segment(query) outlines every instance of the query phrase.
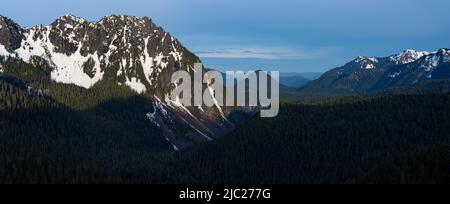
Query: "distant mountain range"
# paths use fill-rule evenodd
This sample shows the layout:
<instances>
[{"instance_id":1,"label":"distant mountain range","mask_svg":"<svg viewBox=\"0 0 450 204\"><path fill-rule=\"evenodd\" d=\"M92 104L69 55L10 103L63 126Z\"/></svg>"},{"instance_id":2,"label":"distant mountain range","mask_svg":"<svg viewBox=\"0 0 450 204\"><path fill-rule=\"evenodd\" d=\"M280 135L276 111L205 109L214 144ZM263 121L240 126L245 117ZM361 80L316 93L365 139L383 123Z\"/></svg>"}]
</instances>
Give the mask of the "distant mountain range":
<instances>
[{"instance_id":1,"label":"distant mountain range","mask_svg":"<svg viewBox=\"0 0 450 204\"><path fill-rule=\"evenodd\" d=\"M314 80L320 77L323 73L321 72L280 72L280 77L287 77L298 76L302 76L302 77L310 80Z\"/></svg>"},{"instance_id":2,"label":"distant mountain range","mask_svg":"<svg viewBox=\"0 0 450 204\"><path fill-rule=\"evenodd\" d=\"M280 83L288 87L293 88L300 88L306 85L313 80L319 78L322 73L310 72L297 73L293 72L286 72L284 73L280 73Z\"/></svg>"},{"instance_id":3,"label":"distant mountain range","mask_svg":"<svg viewBox=\"0 0 450 204\"><path fill-rule=\"evenodd\" d=\"M350 62L341 67L335 68L325 73L318 79L313 81L300 90L303 92L312 93L358 93L377 92L410 87L426 84L433 84L429 82L446 80L450 80L450 50L442 48L435 52L427 52L411 50L406 50L400 53L386 57L358 57Z\"/></svg>"}]
</instances>

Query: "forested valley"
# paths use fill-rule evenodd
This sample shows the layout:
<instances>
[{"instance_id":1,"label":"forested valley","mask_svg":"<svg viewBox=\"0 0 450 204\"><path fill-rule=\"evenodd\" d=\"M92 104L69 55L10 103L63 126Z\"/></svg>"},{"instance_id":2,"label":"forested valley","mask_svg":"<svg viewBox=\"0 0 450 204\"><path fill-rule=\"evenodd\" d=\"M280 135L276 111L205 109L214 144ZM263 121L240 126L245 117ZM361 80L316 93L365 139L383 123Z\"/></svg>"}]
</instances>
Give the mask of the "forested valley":
<instances>
[{"instance_id":1,"label":"forested valley","mask_svg":"<svg viewBox=\"0 0 450 204\"><path fill-rule=\"evenodd\" d=\"M101 84L96 88L86 90L75 86L58 84L42 79L34 72L27 76L27 64L16 63L17 73L5 73L0 79L0 182L5 183L253 183L448 183L450 176L450 125L450 94L398 95L389 95L373 97L355 96L334 98L318 104L283 103L278 117L272 118L254 117L227 136L177 152L171 151L154 125L146 120L144 113L153 108L146 97L133 95L131 91L108 84ZM34 89L28 89L31 83Z\"/></svg>"}]
</instances>

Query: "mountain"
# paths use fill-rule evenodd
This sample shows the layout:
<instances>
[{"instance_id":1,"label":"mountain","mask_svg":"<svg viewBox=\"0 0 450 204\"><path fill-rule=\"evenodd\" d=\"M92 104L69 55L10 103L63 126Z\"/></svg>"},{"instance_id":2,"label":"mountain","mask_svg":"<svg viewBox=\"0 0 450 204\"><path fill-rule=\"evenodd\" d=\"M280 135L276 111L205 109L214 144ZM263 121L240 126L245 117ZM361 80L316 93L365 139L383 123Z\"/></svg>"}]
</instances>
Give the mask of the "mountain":
<instances>
[{"instance_id":1,"label":"mountain","mask_svg":"<svg viewBox=\"0 0 450 204\"><path fill-rule=\"evenodd\" d=\"M319 78L323 73L321 72L300 72L302 73L298 73L305 78L309 79L310 80L314 80Z\"/></svg>"},{"instance_id":2,"label":"mountain","mask_svg":"<svg viewBox=\"0 0 450 204\"><path fill-rule=\"evenodd\" d=\"M450 80L450 49L440 49L436 52L422 52L411 50L406 50L398 54L387 57L358 57L350 62L341 67L335 68L325 73L318 79L313 81L301 90L302 92L339 93L354 93L375 92L404 87L410 87L422 81L445 80Z\"/></svg>"},{"instance_id":3,"label":"mountain","mask_svg":"<svg viewBox=\"0 0 450 204\"><path fill-rule=\"evenodd\" d=\"M280 72L280 77L285 77L300 76L307 79L312 80L314 80L320 77L323 73L317 72Z\"/></svg>"},{"instance_id":4,"label":"mountain","mask_svg":"<svg viewBox=\"0 0 450 204\"><path fill-rule=\"evenodd\" d=\"M216 107L184 107L176 101L171 101L168 96L170 92L175 86L170 80L173 73L180 70L185 70L193 74L194 63L201 62L199 58L188 50L175 38L147 17L140 18L131 16L119 15L107 16L96 22L90 22L82 18L70 15L60 17L48 26L41 25L30 28L23 28L7 17L0 16L0 74L4 76L12 76L68 107L74 109L87 109L107 101L122 97L136 97L144 98L154 107L140 114L147 115L147 122L151 123L162 131L165 138L176 150L199 142L206 141L225 134L235 127L232 108ZM64 83L67 90L60 90ZM77 89L76 93L69 92ZM119 90L124 90L122 94Z\"/></svg>"},{"instance_id":5,"label":"mountain","mask_svg":"<svg viewBox=\"0 0 450 204\"><path fill-rule=\"evenodd\" d=\"M310 82L312 80L307 79L300 75L294 75L292 76L280 76L280 83L286 86L293 88L299 88L304 86Z\"/></svg>"},{"instance_id":6,"label":"mountain","mask_svg":"<svg viewBox=\"0 0 450 204\"><path fill-rule=\"evenodd\" d=\"M66 15L59 18L49 26L38 26L28 29L21 28L9 19L4 17L0 17L0 28L1 42L0 55L16 57L28 62L34 57L40 57L46 59L52 66L51 78L57 82L74 84L86 88L90 88L99 81L103 79L107 68L116 66L117 81L139 93L149 90L155 92L158 96L163 97L164 92L171 84L161 83L159 89L155 89L157 80L167 80L168 74L182 68L187 69L192 68L193 62L201 62L198 58L181 45L178 41L160 27L156 26L148 17L140 18L128 16L108 16L95 23L89 22L81 18L70 15Z\"/></svg>"},{"instance_id":7,"label":"mountain","mask_svg":"<svg viewBox=\"0 0 450 204\"><path fill-rule=\"evenodd\" d=\"M300 88L304 86L313 80L319 78L322 73L308 72L297 73L293 72L283 72L281 73L280 74L280 83L288 87L293 88Z\"/></svg>"}]
</instances>

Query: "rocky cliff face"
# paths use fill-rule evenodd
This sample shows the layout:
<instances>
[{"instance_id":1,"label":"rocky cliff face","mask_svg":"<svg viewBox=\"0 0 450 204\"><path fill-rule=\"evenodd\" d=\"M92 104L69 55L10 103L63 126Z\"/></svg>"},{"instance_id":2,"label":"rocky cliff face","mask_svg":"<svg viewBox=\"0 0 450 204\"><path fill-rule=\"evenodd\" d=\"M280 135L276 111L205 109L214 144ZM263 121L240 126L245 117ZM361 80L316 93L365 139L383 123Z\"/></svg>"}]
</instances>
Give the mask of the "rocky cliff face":
<instances>
[{"instance_id":1,"label":"rocky cliff face","mask_svg":"<svg viewBox=\"0 0 450 204\"><path fill-rule=\"evenodd\" d=\"M0 44L4 46L4 49L8 51L8 52L12 52L17 49L21 46L21 43L24 37L23 34L24 30L14 22L11 20L7 18L0 16Z\"/></svg>"}]
</instances>

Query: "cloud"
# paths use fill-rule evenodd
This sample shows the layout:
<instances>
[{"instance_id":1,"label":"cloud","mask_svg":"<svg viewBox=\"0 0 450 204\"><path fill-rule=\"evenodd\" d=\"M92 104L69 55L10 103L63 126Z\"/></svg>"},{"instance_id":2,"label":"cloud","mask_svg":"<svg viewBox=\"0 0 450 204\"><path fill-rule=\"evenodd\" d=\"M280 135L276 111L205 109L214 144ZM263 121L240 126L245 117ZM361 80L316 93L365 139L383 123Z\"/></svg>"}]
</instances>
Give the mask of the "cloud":
<instances>
[{"instance_id":1,"label":"cloud","mask_svg":"<svg viewBox=\"0 0 450 204\"><path fill-rule=\"evenodd\" d=\"M279 60L285 60L292 59L296 60L315 59L321 57L328 52L324 50L317 50L305 51L297 49L290 48L276 47L259 47L257 48L253 47L250 48L231 48L208 50L200 50L195 52L199 57L204 58L223 58L246 59L256 59Z\"/></svg>"}]
</instances>

